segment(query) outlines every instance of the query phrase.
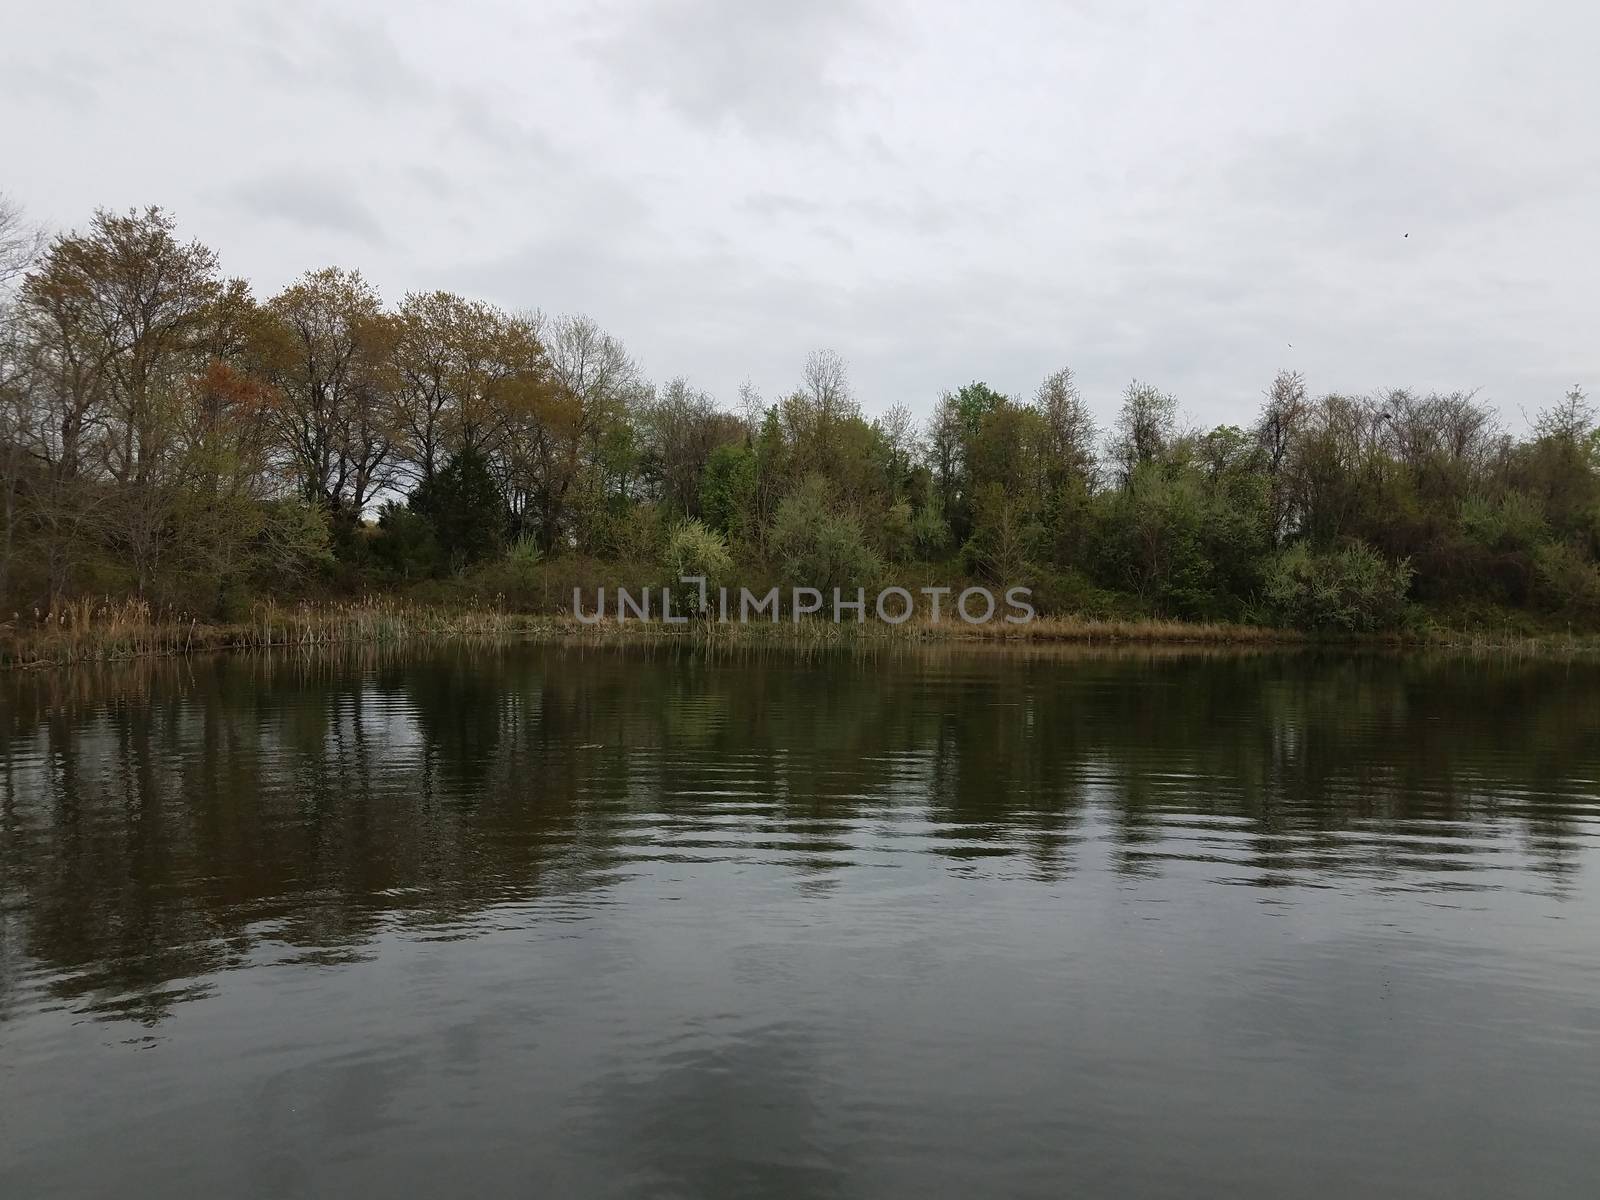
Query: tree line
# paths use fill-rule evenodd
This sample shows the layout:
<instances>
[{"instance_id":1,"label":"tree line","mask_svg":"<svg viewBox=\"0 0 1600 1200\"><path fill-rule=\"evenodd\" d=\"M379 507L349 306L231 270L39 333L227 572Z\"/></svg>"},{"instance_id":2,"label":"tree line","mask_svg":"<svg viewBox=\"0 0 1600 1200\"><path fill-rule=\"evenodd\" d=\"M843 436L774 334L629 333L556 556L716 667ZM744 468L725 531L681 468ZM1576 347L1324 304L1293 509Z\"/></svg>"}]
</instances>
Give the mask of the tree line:
<instances>
[{"instance_id":1,"label":"tree line","mask_svg":"<svg viewBox=\"0 0 1600 1200\"><path fill-rule=\"evenodd\" d=\"M941 395L921 425L903 403L868 417L837 354L811 353L792 391L769 401L747 384L729 407L681 378L654 385L619 340L585 317L509 311L448 292L413 292L391 307L357 271L325 267L262 299L162 211L96 212L86 228L43 240L0 203L0 607L52 606L80 594L134 594L208 615L234 616L257 596L395 588L492 590L530 603L582 564L620 564L659 581L686 573L827 588L959 577L1031 588L1043 611L1265 621L1356 631L1398 626L1432 609L1475 619L1567 620L1600 617L1600 435L1593 406L1576 386L1514 436L1474 393L1317 394L1293 371L1273 380L1250 423L1202 430L1185 421L1174 396L1140 380L1128 385L1111 426L1102 430L1067 368L1017 397L975 381Z\"/></svg>"}]
</instances>

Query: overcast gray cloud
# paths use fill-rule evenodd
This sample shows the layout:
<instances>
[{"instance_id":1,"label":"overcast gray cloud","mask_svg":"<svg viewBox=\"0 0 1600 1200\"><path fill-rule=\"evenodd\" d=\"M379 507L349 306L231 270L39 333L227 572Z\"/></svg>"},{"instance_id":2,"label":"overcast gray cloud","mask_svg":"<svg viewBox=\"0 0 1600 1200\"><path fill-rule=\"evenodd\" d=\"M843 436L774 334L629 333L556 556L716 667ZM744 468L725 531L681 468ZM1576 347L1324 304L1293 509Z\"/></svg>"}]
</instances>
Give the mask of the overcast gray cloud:
<instances>
[{"instance_id":1,"label":"overcast gray cloud","mask_svg":"<svg viewBox=\"0 0 1600 1200\"><path fill-rule=\"evenodd\" d=\"M351 235L373 245L380 245L385 239L378 221L358 198L358 191L346 179L318 174L292 166L244 181L231 189L230 194L244 214L286 221L309 230Z\"/></svg>"},{"instance_id":2,"label":"overcast gray cloud","mask_svg":"<svg viewBox=\"0 0 1600 1200\"><path fill-rule=\"evenodd\" d=\"M802 4L752 3L748 0L649 0L615 12L614 25L591 44L598 60L610 69L620 90L667 105L696 124L733 126L755 136L787 135L806 138L826 136L863 87L848 74L849 61L894 51L893 27L864 0L815 0Z\"/></svg>"},{"instance_id":3,"label":"overcast gray cloud","mask_svg":"<svg viewBox=\"0 0 1600 1200\"><path fill-rule=\"evenodd\" d=\"M316 265L358 266L394 300L411 288L456 287L513 308L585 309L622 338L657 379L683 374L729 401L745 376L770 395L793 386L805 352L826 345L845 355L869 412L902 401L925 413L940 390L976 378L1022 393L1053 367L1071 364L1103 415L1134 374L1174 391L1197 421L1244 420L1278 367L1299 367L1318 390L1481 387L1515 422L1577 380L1600 392L1600 231L1600 85L1589 58L1600 37L1600 11L1585 3L1373 3L967 4L886 0L487 3L443 8L378 4L241 6L154 0L133 10L70 2L12 13L0 51L0 186L49 224L81 224L94 206L162 205L265 293Z\"/></svg>"}]
</instances>

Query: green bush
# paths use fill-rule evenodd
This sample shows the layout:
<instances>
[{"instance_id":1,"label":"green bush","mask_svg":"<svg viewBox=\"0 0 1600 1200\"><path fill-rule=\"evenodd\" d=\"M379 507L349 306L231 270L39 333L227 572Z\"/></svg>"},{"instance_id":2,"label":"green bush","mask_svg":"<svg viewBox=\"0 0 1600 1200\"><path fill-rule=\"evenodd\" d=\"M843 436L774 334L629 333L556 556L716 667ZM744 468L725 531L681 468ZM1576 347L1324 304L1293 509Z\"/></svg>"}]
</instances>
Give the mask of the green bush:
<instances>
[{"instance_id":1,"label":"green bush","mask_svg":"<svg viewBox=\"0 0 1600 1200\"><path fill-rule=\"evenodd\" d=\"M664 552L668 531L660 505L613 498L609 501L586 507L581 514L579 539L581 552L614 561L651 564Z\"/></svg>"},{"instance_id":2,"label":"green bush","mask_svg":"<svg viewBox=\"0 0 1600 1200\"><path fill-rule=\"evenodd\" d=\"M515 585L526 591L534 586L538 578L538 569L544 557L535 537L525 533L513 541L506 550L502 559L508 574Z\"/></svg>"},{"instance_id":3,"label":"green bush","mask_svg":"<svg viewBox=\"0 0 1600 1200\"><path fill-rule=\"evenodd\" d=\"M1032 600L1039 613L1048 616L1078 616L1096 619L1106 619L1136 615L1136 611L1124 598L1095 586L1090 580L1074 569L1051 569L1041 568L1027 581L1032 591Z\"/></svg>"},{"instance_id":4,"label":"green bush","mask_svg":"<svg viewBox=\"0 0 1600 1200\"><path fill-rule=\"evenodd\" d=\"M1158 465L1136 467L1127 485L1098 506L1096 537L1092 557L1102 582L1132 594L1142 609L1166 615L1188 618L1216 616L1214 566L1205 540L1206 500L1199 481L1189 475L1171 475Z\"/></svg>"},{"instance_id":5,"label":"green bush","mask_svg":"<svg viewBox=\"0 0 1600 1200\"><path fill-rule=\"evenodd\" d=\"M1513 491L1492 500L1475 497L1468 498L1461 504L1460 521L1462 529L1471 540L1489 550L1505 553L1531 550L1546 538L1547 528L1544 512L1538 502L1524 493Z\"/></svg>"},{"instance_id":6,"label":"green bush","mask_svg":"<svg viewBox=\"0 0 1600 1200\"><path fill-rule=\"evenodd\" d=\"M770 540L771 553L785 584L818 588L828 600L834 587L846 592L872 586L883 572L883 561L866 543L856 519L832 510L826 481L813 475L779 504L773 523Z\"/></svg>"},{"instance_id":7,"label":"green bush","mask_svg":"<svg viewBox=\"0 0 1600 1200\"><path fill-rule=\"evenodd\" d=\"M1533 555L1536 584L1540 601L1544 606L1560 611L1589 614L1600 610L1600 568L1564 541L1538 545Z\"/></svg>"},{"instance_id":8,"label":"green bush","mask_svg":"<svg viewBox=\"0 0 1600 1200\"><path fill-rule=\"evenodd\" d=\"M1403 622L1413 572L1408 559L1390 563L1370 547L1358 542L1331 552L1314 552L1299 543L1277 556L1268 567L1264 592L1270 611L1279 621L1308 631L1366 633L1396 628Z\"/></svg>"},{"instance_id":9,"label":"green bush","mask_svg":"<svg viewBox=\"0 0 1600 1200\"><path fill-rule=\"evenodd\" d=\"M329 518L322 508L293 501L273 501L263 506L263 517L256 541L255 565L264 578L279 584L291 581L300 582L326 571L334 564Z\"/></svg>"},{"instance_id":10,"label":"green bush","mask_svg":"<svg viewBox=\"0 0 1600 1200\"><path fill-rule=\"evenodd\" d=\"M683 576L704 577L708 605L715 609L717 589L730 583L733 575L733 563L723 536L696 518L680 522L670 533L664 555L664 563L673 597L673 612L679 615L691 615L699 609L701 595L699 585L680 582Z\"/></svg>"}]
</instances>

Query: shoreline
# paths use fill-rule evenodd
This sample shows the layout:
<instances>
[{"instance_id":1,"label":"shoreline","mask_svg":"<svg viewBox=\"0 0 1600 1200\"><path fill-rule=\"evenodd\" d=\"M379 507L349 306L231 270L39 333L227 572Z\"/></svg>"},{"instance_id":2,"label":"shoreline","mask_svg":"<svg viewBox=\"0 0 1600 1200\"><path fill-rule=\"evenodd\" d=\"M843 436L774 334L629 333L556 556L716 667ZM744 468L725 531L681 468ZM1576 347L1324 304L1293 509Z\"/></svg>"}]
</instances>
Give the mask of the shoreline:
<instances>
[{"instance_id":1,"label":"shoreline","mask_svg":"<svg viewBox=\"0 0 1600 1200\"><path fill-rule=\"evenodd\" d=\"M160 615L137 603L68 606L58 618L21 631L0 625L0 669L26 670L218 652L463 641L525 641L592 646L636 644L689 644L724 648L948 645L983 646L1081 645L1102 647L1167 645L1221 648L1320 648L1358 651L1502 653L1546 657L1600 653L1600 635L1563 632L1532 635L1434 628L1410 634L1326 636L1267 626L1154 619L1103 619L1071 616L1038 618L1026 624L909 621L902 625L789 620L748 624L693 621L685 625L610 619L588 625L569 615L508 612L499 608L429 606L379 599L340 605L264 606L246 622L214 622L178 614Z\"/></svg>"}]
</instances>

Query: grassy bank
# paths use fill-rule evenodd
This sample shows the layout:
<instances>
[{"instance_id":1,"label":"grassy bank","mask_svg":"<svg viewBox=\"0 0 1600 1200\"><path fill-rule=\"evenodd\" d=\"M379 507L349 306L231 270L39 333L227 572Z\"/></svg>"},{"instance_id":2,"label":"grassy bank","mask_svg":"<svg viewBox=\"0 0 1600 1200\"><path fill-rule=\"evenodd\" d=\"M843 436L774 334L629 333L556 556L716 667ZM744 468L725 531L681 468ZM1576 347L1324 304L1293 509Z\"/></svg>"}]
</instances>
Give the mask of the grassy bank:
<instances>
[{"instance_id":1,"label":"grassy bank","mask_svg":"<svg viewBox=\"0 0 1600 1200\"><path fill-rule=\"evenodd\" d=\"M1600 652L1600 636L1562 632L1529 635L1507 631L1431 628L1401 637L1327 639L1275 627L1149 619L1098 619L1068 616L1044 617L1026 624L911 621L898 627L876 622L834 624L826 621L732 623L698 622L676 625L634 621L585 624L565 615L518 613L493 604L432 605L378 597L343 603L261 604L245 622L209 622L179 610L157 610L142 601L81 601L0 626L0 666L44 667L238 649L289 649L347 645L396 645L408 642L546 640L591 644L692 641L726 647L941 644L1205 645L1218 647L1331 645L1353 647L1429 648L1465 652L1563 655Z\"/></svg>"},{"instance_id":2,"label":"grassy bank","mask_svg":"<svg viewBox=\"0 0 1600 1200\"><path fill-rule=\"evenodd\" d=\"M359 602L260 606L246 622L207 622L180 610L158 610L141 601L81 601L0 628L0 664L13 667L51 666L234 649L298 648L352 644L392 644L412 641L542 639L598 643L688 639L726 645L823 645L865 642L1026 642L1259 644L1302 639L1288 631L1238 625L1048 618L1025 625L910 622L898 627L876 622L835 624L816 620L721 624L701 621L669 626L658 622L614 621L584 624L568 616L515 613L493 606L434 606L373 597Z\"/></svg>"},{"instance_id":3,"label":"grassy bank","mask_svg":"<svg viewBox=\"0 0 1600 1200\"><path fill-rule=\"evenodd\" d=\"M233 649L307 647L344 644L382 644L424 639L507 637L532 622L489 607L439 608L376 598L357 602L258 606L247 621L227 623L204 620L180 610L155 609L143 601L76 601L29 619L19 617L0 629L0 665L16 667L59 665Z\"/></svg>"}]
</instances>

